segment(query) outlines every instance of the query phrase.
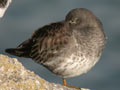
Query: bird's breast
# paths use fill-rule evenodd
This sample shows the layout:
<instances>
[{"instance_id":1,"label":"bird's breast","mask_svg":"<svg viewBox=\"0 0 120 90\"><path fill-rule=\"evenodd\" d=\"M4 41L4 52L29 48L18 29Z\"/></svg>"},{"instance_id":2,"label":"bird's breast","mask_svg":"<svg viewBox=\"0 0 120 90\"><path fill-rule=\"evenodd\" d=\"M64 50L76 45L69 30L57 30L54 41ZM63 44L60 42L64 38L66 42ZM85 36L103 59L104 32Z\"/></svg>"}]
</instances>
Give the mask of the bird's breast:
<instances>
[{"instance_id":1,"label":"bird's breast","mask_svg":"<svg viewBox=\"0 0 120 90\"><path fill-rule=\"evenodd\" d=\"M52 58L52 60L48 60L48 61L44 63L45 68L46 67L52 72L59 76L61 76L65 78L77 76L81 74L85 73L93 67L98 60L98 57L94 58L96 57L87 57L83 54L85 53L78 52L74 52L76 53L73 53L70 55L66 57L65 55L62 55L56 58Z\"/></svg>"}]
</instances>

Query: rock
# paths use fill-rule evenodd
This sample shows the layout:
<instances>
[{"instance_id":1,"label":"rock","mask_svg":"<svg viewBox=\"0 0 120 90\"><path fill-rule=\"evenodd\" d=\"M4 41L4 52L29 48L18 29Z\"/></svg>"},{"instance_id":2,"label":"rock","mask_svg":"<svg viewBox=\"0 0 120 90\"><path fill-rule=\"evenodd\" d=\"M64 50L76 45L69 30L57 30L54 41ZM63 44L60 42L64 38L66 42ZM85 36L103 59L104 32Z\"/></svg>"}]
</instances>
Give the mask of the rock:
<instances>
[{"instance_id":1,"label":"rock","mask_svg":"<svg viewBox=\"0 0 120 90\"><path fill-rule=\"evenodd\" d=\"M7 56L3 55L0 54L0 90L77 90L75 89L68 88L59 84L51 83L47 81L46 81L37 75L33 74L35 73L28 70L15 58L11 58ZM90 90L88 89L81 89L84 90Z\"/></svg>"}]
</instances>

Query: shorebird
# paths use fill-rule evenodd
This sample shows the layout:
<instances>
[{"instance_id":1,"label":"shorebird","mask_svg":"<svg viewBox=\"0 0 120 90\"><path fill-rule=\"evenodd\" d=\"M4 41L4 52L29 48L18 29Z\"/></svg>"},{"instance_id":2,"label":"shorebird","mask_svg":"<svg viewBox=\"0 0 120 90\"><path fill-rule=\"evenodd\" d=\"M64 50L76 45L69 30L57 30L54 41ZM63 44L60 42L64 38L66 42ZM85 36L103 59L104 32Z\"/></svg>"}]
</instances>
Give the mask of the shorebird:
<instances>
[{"instance_id":1,"label":"shorebird","mask_svg":"<svg viewBox=\"0 0 120 90\"><path fill-rule=\"evenodd\" d=\"M9 5L12 1L13 0L0 0L0 18L2 18Z\"/></svg>"},{"instance_id":2,"label":"shorebird","mask_svg":"<svg viewBox=\"0 0 120 90\"><path fill-rule=\"evenodd\" d=\"M63 85L67 86L67 84L65 78L68 78L77 76L87 72L97 63L101 55L103 48L104 48L106 39L105 36L100 20L89 10L84 8L78 8L72 10L66 15L65 20L64 20L46 25L42 27L35 31L29 39L25 41L17 47L15 48L6 49L6 52L16 56L23 57L31 58L36 62L42 65L48 69L53 73L63 78Z\"/></svg>"}]
</instances>

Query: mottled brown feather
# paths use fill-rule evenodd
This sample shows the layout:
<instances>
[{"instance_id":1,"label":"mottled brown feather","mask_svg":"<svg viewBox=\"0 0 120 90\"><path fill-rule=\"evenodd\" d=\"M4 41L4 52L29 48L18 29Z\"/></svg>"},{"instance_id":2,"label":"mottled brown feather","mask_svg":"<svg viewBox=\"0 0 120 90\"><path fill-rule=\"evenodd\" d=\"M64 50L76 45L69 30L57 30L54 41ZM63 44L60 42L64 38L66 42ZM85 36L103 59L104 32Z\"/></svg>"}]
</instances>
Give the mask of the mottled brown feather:
<instances>
[{"instance_id":1,"label":"mottled brown feather","mask_svg":"<svg viewBox=\"0 0 120 90\"><path fill-rule=\"evenodd\" d=\"M31 59L33 59L39 63L42 63L46 61L48 57L49 58L52 57L58 54L56 53L59 53L59 49L60 50L69 42L70 32L69 34L67 33L71 31L65 30L66 28L64 23L63 22L59 22L57 23L53 23L49 25L47 25L41 28L34 32L31 38L32 40L33 38L33 43L30 56L33 58ZM40 59L43 58L42 60Z\"/></svg>"}]
</instances>

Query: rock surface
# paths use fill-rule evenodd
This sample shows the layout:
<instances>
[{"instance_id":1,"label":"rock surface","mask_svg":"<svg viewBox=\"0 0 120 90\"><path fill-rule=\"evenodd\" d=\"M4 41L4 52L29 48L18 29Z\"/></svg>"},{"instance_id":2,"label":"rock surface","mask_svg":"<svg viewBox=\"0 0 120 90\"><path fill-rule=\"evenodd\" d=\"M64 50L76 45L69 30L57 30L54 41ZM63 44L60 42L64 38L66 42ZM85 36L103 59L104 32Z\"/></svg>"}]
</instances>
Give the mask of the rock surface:
<instances>
[{"instance_id":1,"label":"rock surface","mask_svg":"<svg viewBox=\"0 0 120 90\"><path fill-rule=\"evenodd\" d=\"M15 58L11 58L7 56L3 55L0 54L0 90L77 90L75 89L71 89L63 86L59 84L51 83L48 82L43 79L37 75L33 74L35 73L28 70L22 66L22 64ZM88 89L80 89L83 90L90 90Z\"/></svg>"}]
</instances>

